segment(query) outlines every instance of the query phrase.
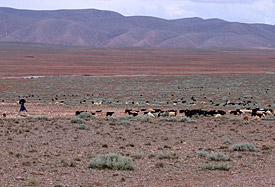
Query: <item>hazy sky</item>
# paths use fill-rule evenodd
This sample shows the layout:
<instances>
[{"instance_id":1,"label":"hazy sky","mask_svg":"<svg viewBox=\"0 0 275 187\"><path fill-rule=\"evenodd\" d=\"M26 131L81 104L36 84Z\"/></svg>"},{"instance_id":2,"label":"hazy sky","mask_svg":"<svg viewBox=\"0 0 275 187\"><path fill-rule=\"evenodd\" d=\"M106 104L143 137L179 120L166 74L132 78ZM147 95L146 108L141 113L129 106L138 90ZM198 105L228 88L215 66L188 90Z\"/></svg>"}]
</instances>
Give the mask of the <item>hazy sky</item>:
<instances>
[{"instance_id":1,"label":"hazy sky","mask_svg":"<svg viewBox=\"0 0 275 187\"><path fill-rule=\"evenodd\" d=\"M78 9L91 8L116 11L126 16L139 15L153 16L168 19L173 19L190 17L213 18L220 18L229 21L233 21L251 23L263 23L275 25L275 0L0 0L0 7L8 7L26 9L44 10L65 9Z\"/></svg>"}]
</instances>

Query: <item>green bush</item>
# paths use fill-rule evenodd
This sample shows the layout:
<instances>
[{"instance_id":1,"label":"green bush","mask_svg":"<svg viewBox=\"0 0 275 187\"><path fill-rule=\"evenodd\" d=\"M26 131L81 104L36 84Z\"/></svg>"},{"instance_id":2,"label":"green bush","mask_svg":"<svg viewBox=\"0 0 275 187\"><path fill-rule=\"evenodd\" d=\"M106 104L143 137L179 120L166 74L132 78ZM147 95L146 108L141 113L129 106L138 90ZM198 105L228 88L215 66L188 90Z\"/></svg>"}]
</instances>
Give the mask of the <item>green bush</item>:
<instances>
[{"instance_id":1,"label":"green bush","mask_svg":"<svg viewBox=\"0 0 275 187\"><path fill-rule=\"evenodd\" d=\"M159 159L176 159L177 158L176 154L171 152L167 153L160 152L155 156Z\"/></svg>"},{"instance_id":2,"label":"green bush","mask_svg":"<svg viewBox=\"0 0 275 187\"><path fill-rule=\"evenodd\" d=\"M262 120L271 121L275 121L275 116L267 116L263 118L262 119Z\"/></svg>"},{"instance_id":3,"label":"green bush","mask_svg":"<svg viewBox=\"0 0 275 187\"><path fill-rule=\"evenodd\" d=\"M178 121L176 117L172 117L170 118L166 118L166 121L169 122L177 122Z\"/></svg>"},{"instance_id":4,"label":"green bush","mask_svg":"<svg viewBox=\"0 0 275 187\"><path fill-rule=\"evenodd\" d=\"M50 119L46 116L35 116L34 119L41 120L48 120Z\"/></svg>"},{"instance_id":5,"label":"green bush","mask_svg":"<svg viewBox=\"0 0 275 187\"><path fill-rule=\"evenodd\" d=\"M83 119L77 117L77 118L70 119L72 120L69 122L73 123L82 124L86 124L86 121Z\"/></svg>"},{"instance_id":6,"label":"green bush","mask_svg":"<svg viewBox=\"0 0 275 187\"><path fill-rule=\"evenodd\" d=\"M144 153L142 152L137 152L139 153L135 153L130 156L135 159L140 159L144 157Z\"/></svg>"},{"instance_id":7,"label":"green bush","mask_svg":"<svg viewBox=\"0 0 275 187\"><path fill-rule=\"evenodd\" d=\"M147 115L139 115L141 116L137 116L140 121L143 122L148 122L153 120L153 118L152 118Z\"/></svg>"},{"instance_id":8,"label":"green bush","mask_svg":"<svg viewBox=\"0 0 275 187\"><path fill-rule=\"evenodd\" d=\"M110 117L106 119L109 121L117 121L119 119L116 117Z\"/></svg>"},{"instance_id":9,"label":"green bush","mask_svg":"<svg viewBox=\"0 0 275 187\"><path fill-rule=\"evenodd\" d=\"M216 153L212 151L210 154L208 154L206 158L211 161L227 161L229 160L229 156L221 152Z\"/></svg>"},{"instance_id":10,"label":"green bush","mask_svg":"<svg viewBox=\"0 0 275 187\"><path fill-rule=\"evenodd\" d=\"M78 126L76 128L80 130L84 130L87 129L87 126L83 123Z\"/></svg>"},{"instance_id":11,"label":"green bush","mask_svg":"<svg viewBox=\"0 0 275 187\"><path fill-rule=\"evenodd\" d=\"M237 118L232 118L228 120L231 122L240 122L241 120Z\"/></svg>"},{"instance_id":12,"label":"green bush","mask_svg":"<svg viewBox=\"0 0 275 187\"><path fill-rule=\"evenodd\" d=\"M199 150L198 152L197 150L197 154L201 157L207 157L208 154L209 153L203 150Z\"/></svg>"},{"instance_id":13,"label":"green bush","mask_svg":"<svg viewBox=\"0 0 275 187\"><path fill-rule=\"evenodd\" d=\"M212 164L205 164L197 167L199 168L209 170L220 170L229 171L232 167L232 166L225 164L220 164L216 165Z\"/></svg>"},{"instance_id":14,"label":"green bush","mask_svg":"<svg viewBox=\"0 0 275 187\"><path fill-rule=\"evenodd\" d=\"M118 170L134 170L135 168L135 166L132 161L131 158L127 157L112 153L108 154L102 154L95 157L90 160L89 164L89 168L107 169Z\"/></svg>"},{"instance_id":15,"label":"green bush","mask_svg":"<svg viewBox=\"0 0 275 187\"><path fill-rule=\"evenodd\" d=\"M232 144L232 141L230 139L226 139L225 141L224 139L224 144Z\"/></svg>"},{"instance_id":16,"label":"green bush","mask_svg":"<svg viewBox=\"0 0 275 187\"><path fill-rule=\"evenodd\" d=\"M84 119L94 118L96 117L92 114L87 112L83 112L79 114L78 117Z\"/></svg>"},{"instance_id":17,"label":"green bush","mask_svg":"<svg viewBox=\"0 0 275 187\"><path fill-rule=\"evenodd\" d=\"M191 118L185 117L181 117L179 120L179 122L187 122L187 123L193 120L189 119Z\"/></svg>"},{"instance_id":18,"label":"green bush","mask_svg":"<svg viewBox=\"0 0 275 187\"><path fill-rule=\"evenodd\" d=\"M227 161L229 160L229 156L221 152L216 153L212 151L209 153L205 151L201 150L196 153L201 157L204 157L209 160L212 161Z\"/></svg>"},{"instance_id":19,"label":"green bush","mask_svg":"<svg viewBox=\"0 0 275 187\"><path fill-rule=\"evenodd\" d=\"M249 121L244 121L243 124L245 125L249 125L250 124Z\"/></svg>"},{"instance_id":20,"label":"green bush","mask_svg":"<svg viewBox=\"0 0 275 187\"><path fill-rule=\"evenodd\" d=\"M131 124L128 120L124 120L119 123L121 125L131 125Z\"/></svg>"},{"instance_id":21,"label":"green bush","mask_svg":"<svg viewBox=\"0 0 275 187\"><path fill-rule=\"evenodd\" d=\"M230 150L233 151L247 151L256 152L260 151L260 149L255 147L253 144L247 143L238 143L240 144L235 144L229 147Z\"/></svg>"}]
</instances>

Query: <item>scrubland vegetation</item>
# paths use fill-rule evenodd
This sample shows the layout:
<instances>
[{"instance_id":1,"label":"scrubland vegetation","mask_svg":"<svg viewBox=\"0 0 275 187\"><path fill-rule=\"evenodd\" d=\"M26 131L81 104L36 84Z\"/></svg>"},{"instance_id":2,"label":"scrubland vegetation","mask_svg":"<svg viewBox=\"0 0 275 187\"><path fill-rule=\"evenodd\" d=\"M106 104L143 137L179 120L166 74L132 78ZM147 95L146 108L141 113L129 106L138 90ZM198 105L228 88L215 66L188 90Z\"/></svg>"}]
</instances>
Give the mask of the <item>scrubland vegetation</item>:
<instances>
[{"instance_id":1,"label":"scrubland vegetation","mask_svg":"<svg viewBox=\"0 0 275 187\"><path fill-rule=\"evenodd\" d=\"M79 77L51 77L17 80L12 79L0 80L1 87L0 99L1 111L8 109L7 116L0 119L0 137L1 145L0 162L1 186L137 186L210 186L217 185L224 186L228 185L253 186L272 186L275 181L273 176L274 164L274 115L267 116L255 121L250 115L247 122L242 115L227 115L220 117L196 115L189 117L179 114L175 116L155 116L144 115L140 112L136 117L125 114L124 109L129 108L138 110L158 107L162 109L192 109L217 110L221 109L225 111L246 108L274 108L275 88L275 75L233 75L226 76L145 77L119 78ZM20 98L26 98L28 111L27 116L15 115L18 107L15 103ZM113 116L105 116L106 111L115 112ZM75 117L76 109L85 111Z\"/></svg>"}]
</instances>

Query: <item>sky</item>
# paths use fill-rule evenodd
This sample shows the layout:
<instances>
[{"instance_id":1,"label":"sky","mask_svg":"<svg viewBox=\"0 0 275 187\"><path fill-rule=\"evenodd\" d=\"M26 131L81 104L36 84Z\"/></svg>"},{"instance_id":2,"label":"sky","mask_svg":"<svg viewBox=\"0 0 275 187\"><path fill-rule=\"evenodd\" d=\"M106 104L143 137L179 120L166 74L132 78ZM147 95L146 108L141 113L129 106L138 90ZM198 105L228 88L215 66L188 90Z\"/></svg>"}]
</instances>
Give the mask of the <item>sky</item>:
<instances>
[{"instance_id":1,"label":"sky","mask_svg":"<svg viewBox=\"0 0 275 187\"><path fill-rule=\"evenodd\" d=\"M92 8L96 9L116 11L126 16L135 16L137 15L158 17L166 19L175 19L191 17L200 17L205 19L216 18L234 22L255 23L261 23L275 25L275 0L0 0L0 7L8 7L21 9L44 10L71 9L87 9Z\"/></svg>"}]
</instances>

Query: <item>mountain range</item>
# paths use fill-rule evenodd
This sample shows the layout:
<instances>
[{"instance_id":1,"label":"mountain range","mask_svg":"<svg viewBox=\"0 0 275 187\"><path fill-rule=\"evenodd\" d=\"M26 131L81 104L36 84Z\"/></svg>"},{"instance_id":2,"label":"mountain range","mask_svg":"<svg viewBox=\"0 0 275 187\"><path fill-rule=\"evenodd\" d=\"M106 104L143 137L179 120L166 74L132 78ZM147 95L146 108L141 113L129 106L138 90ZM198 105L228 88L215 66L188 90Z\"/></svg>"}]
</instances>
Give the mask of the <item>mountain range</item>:
<instances>
[{"instance_id":1,"label":"mountain range","mask_svg":"<svg viewBox=\"0 0 275 187\"><path fill-rule=\"evenodd\" d=\"M154 17L142 16L124 16L115 12L92 9L74 10L51 10L53 11L22 10L2 7L0 10L0 42L20 42L50 44L72 46L86 46L99 48L108 47L148 47L171 48L217 48L221 47L228 48L275 48L275 26L264 24L250 24L234 22L230 22L219 19L185 18L181 19L169 20Z\"/></svg>"}]
</instances>

